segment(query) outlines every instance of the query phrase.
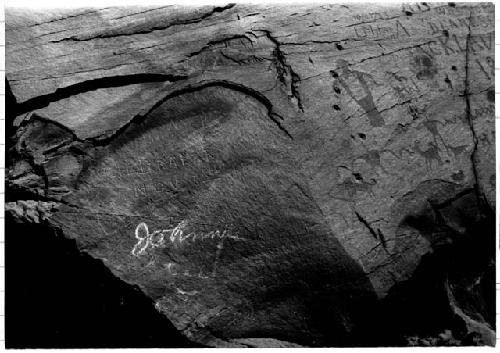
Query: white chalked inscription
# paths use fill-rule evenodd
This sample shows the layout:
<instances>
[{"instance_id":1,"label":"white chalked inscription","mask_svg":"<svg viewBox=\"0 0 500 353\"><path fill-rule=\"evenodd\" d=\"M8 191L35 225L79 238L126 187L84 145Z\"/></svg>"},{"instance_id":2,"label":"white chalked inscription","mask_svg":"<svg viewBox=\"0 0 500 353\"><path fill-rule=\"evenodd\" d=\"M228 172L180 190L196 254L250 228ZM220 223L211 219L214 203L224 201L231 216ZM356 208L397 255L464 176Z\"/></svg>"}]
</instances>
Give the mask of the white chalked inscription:
<instances>
[{"instance_id":1,"label":"white chalked inscription","mask_svg":"<svg viewBox=\"0 0 500 353\"><path fill-rule=\"evenodd\" d=\"M135 237L137 241L131 252L134 256L144 255L148 248L166 247L169 241L172 245L181 245L187 243L193 243L197 241L202 241L208 239L217 240L229 239L241 241L247 240L231 233L227 230L215 230L208 233L192 233L185 232L187 224L186 220L183 220L173 228L159 230L155 230L150 234L147 224L143 222L138 224L135 230Z\"/></svg>"}]
</instances>

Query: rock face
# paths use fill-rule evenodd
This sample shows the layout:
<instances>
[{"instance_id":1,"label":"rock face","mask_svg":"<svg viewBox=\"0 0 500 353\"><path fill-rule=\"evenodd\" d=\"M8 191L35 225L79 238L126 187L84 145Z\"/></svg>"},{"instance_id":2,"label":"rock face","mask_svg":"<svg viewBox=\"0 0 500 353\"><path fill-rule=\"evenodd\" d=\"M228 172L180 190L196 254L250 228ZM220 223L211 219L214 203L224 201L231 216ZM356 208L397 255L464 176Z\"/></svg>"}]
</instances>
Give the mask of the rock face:
<instances>
[{"instance_id":1,"label":"rock face","mask_svg":"<svg viewBox=\"0 0 500 353\"><path fill-rule=\"evenodd\" d=\"M87 9L41 12L8 8L6 18L7 87L10 91L7 202L7 214L20 223L42 224L76 241L79 250L104 263L116 277L141 289L180 332L194 342L209 346L317 346L494 344L494 216L495 202L494 129L494 13L492 4L421 4L409 5L234 5L193 8L172 6Z\"/></svg>"}]
</instances>

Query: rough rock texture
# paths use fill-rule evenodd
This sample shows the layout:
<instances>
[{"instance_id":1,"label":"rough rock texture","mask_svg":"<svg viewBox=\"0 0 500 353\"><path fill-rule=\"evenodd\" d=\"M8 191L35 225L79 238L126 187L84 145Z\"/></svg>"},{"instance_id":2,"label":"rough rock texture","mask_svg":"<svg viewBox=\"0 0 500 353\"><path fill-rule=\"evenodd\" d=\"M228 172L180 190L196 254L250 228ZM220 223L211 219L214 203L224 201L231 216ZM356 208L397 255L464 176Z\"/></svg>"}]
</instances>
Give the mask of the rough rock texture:
<instances>
[{"instance_id":1,"label":"rough rock texture","mask_svg":"<svg viewBox=\"0 0 500 353\"><path fill-rule=\"evenodd\" d=\"M175 327L192 341L209 346L352 346L386 344L494 344L494 225L495 191L494 156L494 13L492 4L420 4L396 5L234 5L193 8L171 6L86 9L45 12L15 9L6 10L7 84L13 103L10 111L7 186L7 212L19 222L42 223L75 240L80 250L103 262L121 281L138 286Z\"/></svg>"}]
</instances>

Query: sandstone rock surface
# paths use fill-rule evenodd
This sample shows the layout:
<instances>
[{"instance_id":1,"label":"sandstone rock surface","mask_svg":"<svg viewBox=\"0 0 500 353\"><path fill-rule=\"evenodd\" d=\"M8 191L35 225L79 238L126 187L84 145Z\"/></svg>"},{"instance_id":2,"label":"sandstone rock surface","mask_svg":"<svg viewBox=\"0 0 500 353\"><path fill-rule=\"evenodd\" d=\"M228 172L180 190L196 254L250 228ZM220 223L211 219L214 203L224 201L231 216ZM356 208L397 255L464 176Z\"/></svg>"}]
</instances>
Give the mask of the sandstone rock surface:
<instances>
[{"instance_id":1,"label":"sandstone rock surface","mask_svg":"<svg viewBox=\"0 0 500 353\"><path fill-rule=\"evenodd\" d=\"M495 182L494 149L494 13L492 4L419 4L253 5L234 4L194 8L174 6L85 9L44 12L22 9L6 10L7 82L15 103L10 111L7 186L7 212L19 222L44 223L76 242L80 250L103 262L120 280L140 287L177 329L194 342L210 346L356 346L368 344L494 344L494 314L489 296L494 288L494 237ZM422 328L413 322L404 333L391 326L376 327L400 310L412 310L397 301L416 296L410 289L425 282L424 277L435 270L430 291L446 297L435 306L444 319L422 337ZM470 262L470 266L457 265L453 260ZM390 340L396 335L404 341Z\"/></svg>"}]
</instances>

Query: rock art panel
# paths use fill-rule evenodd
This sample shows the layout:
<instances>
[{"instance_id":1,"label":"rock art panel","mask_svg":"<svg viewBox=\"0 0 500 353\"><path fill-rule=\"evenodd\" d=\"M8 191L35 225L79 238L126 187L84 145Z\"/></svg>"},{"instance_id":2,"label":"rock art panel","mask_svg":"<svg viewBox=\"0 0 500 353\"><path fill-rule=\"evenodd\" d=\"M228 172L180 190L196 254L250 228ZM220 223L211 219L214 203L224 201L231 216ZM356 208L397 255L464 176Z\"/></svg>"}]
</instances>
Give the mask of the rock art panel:
<instances>
[{"instance_id":1,"label":"rock art panel","mask_svg":"<svg viewBox=\"0 0 500 353\"><path fill-rule=\"evenodd\" d=\"M46 227L74 241L78 249L96 259L127 285L135 286L180 333L196 344L218 347L492 345L494 341L494 251L495 175L494 160L494 14L491 3L296 5L285 6L273 4L188 7L184 6L101 8L42 12L28 9L8 9L6 19L8 112L7 181L7 214L14 222ZM430 298L418 298L415 288L425 288ZM469 269L450 261L455 258L471 264ZM468 247L478 250L472 255L465 252Z\"/></svg>"}]
</instances>

